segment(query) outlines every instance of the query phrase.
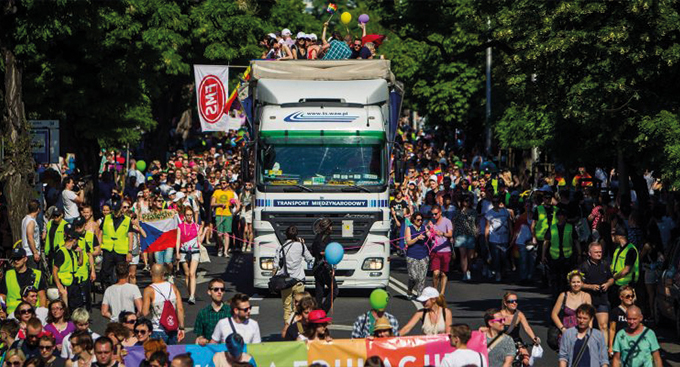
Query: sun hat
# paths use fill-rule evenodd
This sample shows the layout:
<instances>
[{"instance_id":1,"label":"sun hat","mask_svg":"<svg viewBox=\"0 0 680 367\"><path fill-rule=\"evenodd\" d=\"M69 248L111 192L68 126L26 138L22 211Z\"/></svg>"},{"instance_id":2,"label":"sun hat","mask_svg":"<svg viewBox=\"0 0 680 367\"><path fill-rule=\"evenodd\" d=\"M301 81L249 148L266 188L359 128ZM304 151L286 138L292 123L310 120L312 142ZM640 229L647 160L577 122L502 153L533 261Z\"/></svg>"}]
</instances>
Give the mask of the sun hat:
<instances>
[{"instance_id":1,"label":"sun hat","mask_svg":"<svg viewBox=\"0 0 680 367\"><path fill-rule=\"evenodd\" d=\"M390 330L393 328L392 327L389 321L386 317L381 317L375 321L374 328L373 327L374 332L377 331L386 330Z\"/></svg>"},{"instance_id":2,"label":"sun hat","mask_svg":"<svg viewBox=\"0 0 680 367\"><path fill-rule=\"evenodd\" d=\"M417 301L421 302L425 302L430 299L439 297L440 293L434 288L432 287L428 287L424 288L420 296L417 297Z\"/></svg>"},{"instance_id":3,"label":"sun hat","mask_svg":"<svg viewBox=\"0 0 680 367\"><path fill-rule=\"evenodd\" d=\"M313 324L330 323L332 320L332 318L327 316L325 311L321 310L314 310L312 311L311 311L308 317L308 322Z\"/></svg>"}]
</instances>

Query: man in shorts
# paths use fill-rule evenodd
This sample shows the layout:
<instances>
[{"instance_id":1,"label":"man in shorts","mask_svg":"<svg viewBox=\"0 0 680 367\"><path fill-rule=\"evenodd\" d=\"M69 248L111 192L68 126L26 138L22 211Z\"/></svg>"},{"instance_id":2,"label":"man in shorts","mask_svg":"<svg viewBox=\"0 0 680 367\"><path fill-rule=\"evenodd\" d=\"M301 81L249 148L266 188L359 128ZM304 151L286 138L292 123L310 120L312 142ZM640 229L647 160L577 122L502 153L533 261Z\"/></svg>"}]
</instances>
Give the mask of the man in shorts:
<instances>
[{"instance_id":1,"label":"man in shorts","mask_svg":"<svg viewBox=\"0 0 680 367\"><path fill-rule=\"evenodd\" d=\"M433 272L433 284L434 288L439 290L441 294L445 293L447 281L447 275L452 255L451 239L453 235L453 227L451 221L443 216L441 207L438 205L434 205L431 210L432 217L431 228L429 228L435 236L429 242L430 247L431 269Z\"/></svg>"},{"instance_id":2,"label":"man in shorts","mask_svg":"<svg viewBox=\"0 0 680 367\"><path fill-rule=\"evenodd\" d=\"M218 251L218 256L228 256L229 245L232 232L233 217L232 210L237 211L239 210L239 205L234 192L230 187L226 177L222 177L220 180L220 185L218 189L214 191L211 201L211 205L215 210L215 219L218 235L218 239L222 238L222 243L221 245L219 239L217 243Z\"/></svg>"}]
</instances>

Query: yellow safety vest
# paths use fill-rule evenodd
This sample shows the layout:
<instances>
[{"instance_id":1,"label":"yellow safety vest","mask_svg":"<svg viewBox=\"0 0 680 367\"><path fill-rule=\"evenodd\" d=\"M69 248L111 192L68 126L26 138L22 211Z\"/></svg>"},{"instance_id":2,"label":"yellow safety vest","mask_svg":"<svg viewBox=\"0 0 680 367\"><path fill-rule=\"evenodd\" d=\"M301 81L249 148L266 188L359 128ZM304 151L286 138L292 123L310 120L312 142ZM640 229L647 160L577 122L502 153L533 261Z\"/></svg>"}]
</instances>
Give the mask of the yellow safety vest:
<instances>
[{"instance_id":1,"label":"yellow safety vest","mask_svg":"<svg viewBox=\"0 0 680 367\"><path fill-rule=\"evenodd\" d=\"M544 240L548 229L549 229L547 212L544 206L541 205L537 207L538 215L538 219L536 222L535 233L537 240ZM556 223L556 213L553 207L552 219L551 223Z\"/></svg>"},{"instance_id":2,"label":"yellow safety vest","mask_svg":"<svg viewBox=\"0 0 680 367\"><path fill-rule=\"evenodd\" d=\"M615 283L616 285L621 286L628 285L632 282L636 282L639 278L639 254L637 249L634 244L630 243L624 247L618 246L615 251L613 255L613 259L611 265L611 270L613 275L621 271L625 268L625 260L627 256L628 251L632 250L636 252L636 257L634 265L630 272L622 278L616 280Z\"/></svg>"},{"instance_id":3,"label":"yellow safety vest","mask_svg":"<svg viewBox=\"0 0 680 367\"><path fill-rule=\"evenodd\" d=\"M51 229L53 225L53 220L48 221L46 229L45 255L48 256L54 251L58 249L64 245L64 227L67 222L63 218L59 223L54 236L53 243L50 237Z\"/></svg>"},{"instance_id":4,"label":"yellow safety vest","mask_svg":"<svg viewBox=\"0 0 680 367\"><path fill-rule=\"evenodd\" d=\"M7 292L6 298L7 312L8 314L12 313L21 302L22 301L20 285L19 285L15 269L11 269L6 272L5 277ZM37 290L39 285L42 273L38 270L28 268L27 272L28 271L32 271L34 275L34 280L33 285ZM38 299L38 304L40 301Z\"/></svg>"},{"instance_id":5,"label":"yellow safety vest","mask_svg":"<svg viewBox=\"0 0 680 367\"><path fill-rule=\"evenodd\" d=\"M59 248L59 251L63 252L64 258L64 263L59 267L58 272L58 276L63 286L67 287L73 284L74 279L78 266L78 255L73 249L69 250L65 247Z\"/></svg>"},{"instance_id":6,"label":"yellow safety vest","mask_svg":"<svg viewBox=\"0 0 680 367\"><path fill-rule=\"evenodd\" d=\"M551 225L551 240L549 249L551 258L555 260L560 259L560 246L562 249L564 259L567 259L571 257L573 249L573 226L566 222L563 233L562 240L560 242L558 225L556 223Z\"/></svg>"},{"instance_id":7,"label":"yellow safety vest","mask_svg":"<svg viewBox=\"0 0 680 367\"><path fill-rule=\"evenodd\" d=\"M101 248L108 251L113 251L118 254L125 255L129 253L129 247L128 234L131 223L130 217L125 216L122 222L117 229L114 229L113 218L110 213L104 219L102 234L102 241Z\"/></svg>"},{"instance_id":8,"label":"yellow safety vest","mask_svg":"<svg viewBox=\"0 0 680 367\"><path fill-rule=\"evenodd\" d=\"M93 251L94 233L87 230L84 235L78 241L77 245L82 249L82 253L84 257L83 264L79 266L76 264L77 272L76 270L76 275L81 282L87 280L89 276L91 270L89 267L89 258L87 255Z\"/></svg>"}]
</instances>

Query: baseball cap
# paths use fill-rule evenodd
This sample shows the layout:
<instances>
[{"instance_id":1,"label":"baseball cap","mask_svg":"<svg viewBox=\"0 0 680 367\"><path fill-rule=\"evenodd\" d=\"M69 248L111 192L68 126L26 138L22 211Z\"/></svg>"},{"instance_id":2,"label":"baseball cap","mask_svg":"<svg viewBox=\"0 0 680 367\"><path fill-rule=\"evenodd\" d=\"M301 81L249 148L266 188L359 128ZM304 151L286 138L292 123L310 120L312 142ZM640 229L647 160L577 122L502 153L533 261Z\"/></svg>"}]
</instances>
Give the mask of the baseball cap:
<instances>
[{"instance_id":1,"label":"baseball cap","mask_svg":"<svg viewBox=\"0 0 680 367\"><path fill-rule=\"evenodd\" d=\"M273 39L276 39L277 38L275 33L269 33L268 36Z\"/></svg>"},{"instance_id":2,"label":"baseball cap","mask_svg":"<svg viewBox=\"0 0 680 367\"><path fill-rule=\"evenodd\" d=\"M417 297L417 301L423 303L432 298L436 298L439 297L439 293L435 288L431 287L428 287L424 288L420 296Z\"/></svg>"},{"instance_id":3,"label":"baseball cap","mask_svg":"<svg viewBox=\"0 0 680 367\"><path fill-rule=\"evenodd\" d=\"M13 259L21 259L27 256L25 250L24 251L23 247L18 247L13 250L11 255L10 258Z\"/></svg>"},{"instance_id":4,"label":"baseball cap","mask_svg":"<svg viewBox=\"0 0 680 367\"><path fill-rule=\"evenodd\" d=\"M430 181L436 181L434 182L438 181L438 179L436 175L431 175L429 178Z\"/></svg>"},{"instance_id":5,"label":"baseball cap","mask_svg":"<svg viewBox=\"0 0 680 367\"><path fill-rule=\"evenodd\" d=\"M317 40L317 35L313 33L311 34L306 35L312 40L315 41Z\"/></svg>"},{"instance_id":6,"label":"baseball cap","mask_svg":"<svg viewBox=\"0 0 680 367\"><path fill-rule=\"evenodd\" d=\"M72 223L75 228L81 227L85 225L86 223L86 222L85 218L81 217L78 217L74 219L73 223Z\"/></svg>"},{"instance_id":7,"label":"baseball cap","mask_svg":"<svg viewBox=\"0 0 680 367\"><path fill-rule=\"evenodd\" d=\"M64 228L64 239L67 240L72 239L76 239L80 236L79 235L72 224L66 224Z\"/></svg>"},{"instance_id":8,"label":"baseball cap","mask_svg":"<svg viewBox=\"0 0 680 367\"><path fill-rule=\"evenodd\" d=\"M288 29L286 28L281 31L281 35L284 36L288 36L292 34L292 32ZM299 33L298 34L299 36Z\"/></svg>"},{"instance_id":9,"label":"baseball cap","mask_svg":"<svg viewBox=\"0 0 680 367\"><path fill-rule=\"evenodd\" d=\"M177 202L181 200L185 197L185 194L183 192L180 192L176 193L176 198L175 196L174 202Z\"/></svg>"},{"instance_id":10,"label":"baseball cap","mask_svg":"<svg viewBox=\"0 0 680 367\"><path fill-rule=\"evenodd\" d=\"M143 197L144 193L143 191L140 191L137 193L137 197Z\"/></svg>"},{"instance_id":11,"label":"baseball cap","mask_svg":"<svg viewBox=\"0 0 680 367\"><path fill-rule=\"evenodd\" d=\"M307 38L307 35L303 32L298 32L296 36L296 40L297 39Z\"/></svg>"},{"instance_id":12,"label":"baseball cap","mask_svg":"<svg viewBox=\"0 0 680 367\"><path fill-rule=\"evenodd\" d=\"M64 215L63 214L63 210L57 207L51 207L50 209L52 209L50 216L52 218L60 216ZM48 211L49 212L49 208Z\"/></svg>"},{"instance_id":13,"label":"baseball cap","mask_svg":"<svg viewBox=\"0 0 680 367\"><path fill-rule=\"evenodd\" d=\"M176 195L177 193L178 192L174 190L170 190L168 193L168 197L172 195Z\"/></svg>"}]
</instances>

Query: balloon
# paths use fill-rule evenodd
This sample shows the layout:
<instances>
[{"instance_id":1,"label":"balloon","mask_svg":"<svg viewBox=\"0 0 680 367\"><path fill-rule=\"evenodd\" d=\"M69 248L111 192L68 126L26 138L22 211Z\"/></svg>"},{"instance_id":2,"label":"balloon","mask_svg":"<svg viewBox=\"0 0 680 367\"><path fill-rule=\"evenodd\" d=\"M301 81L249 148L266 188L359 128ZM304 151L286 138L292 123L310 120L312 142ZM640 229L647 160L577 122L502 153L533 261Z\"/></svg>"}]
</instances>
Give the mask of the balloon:
<instances>
[{"instance_id":1,"label":"balloon","mask_svg":"<svg viewBox=\"0 0 680 367\"><path fill-rule=\"evenodd\" d=\"M125 158L121 157L117 157L119 158L116 158L117 163L122 164L126 163L125 162Z\"/></svg>"},{"instance_id":2,"label":"balloon","mask_svg":"<svg viewBox=\"0 0 680 367\"><path fill-rule=\"evenodd\" d=\"M370 304L373 309L379 311L383 311L386 307L390 298L388 293L382 289L375 289L370 295Z\"/></svg>"},{"instance_id":3,"label":"balloon","mask_svg":"<svg viewBox=\"0 0 680 367\"><path fill-rule=\"evenodd\" d=\"M325 252L325 258L328 263L332 265L338 264L342 259L344 255L344 249L342 245L336 242L332 242L327 245Z\"/></svg>"},{"instance_id":4,"label":"balloon","mask_svg":"<svg viewBox=\"0 0 680 367\"><path fill-rule=\"evenodd\" d=\"M182 168L182 162L180 161L175 161L175 164L176 168Z\"/></svg>"},{"instance_id":5,"label":"balloon","mask_svg":"<svg viewBox=\"0 0 680 367\"><path fill-rule=\"evenodd\" d=\"M146 168L146 162L144 160L140 160L136 162L136 166L137 170L142 171L144 171Z\"/></svg>"},{"instance_id":6,"label":"balloon","mask_svg":"<svg viewBox=\"0 0 680 367\"><path fill-rule=\"evenodd\" d=\"M368 23L370 18L369 17L367 14L361 14L358 19L359 23L364 23L362 24Z\"/></svg>"},{"instance_id":7,"label":"balloon","mask_svg":"<svg viewBox=\"0 0 680 367\"><path fill-rule=\"evenodd\" d=\"M341 15L341 21L343 24L347 24L351 21L352 17L352 15L348 12L343 12Z\"/></svg>"}]
</instances>

